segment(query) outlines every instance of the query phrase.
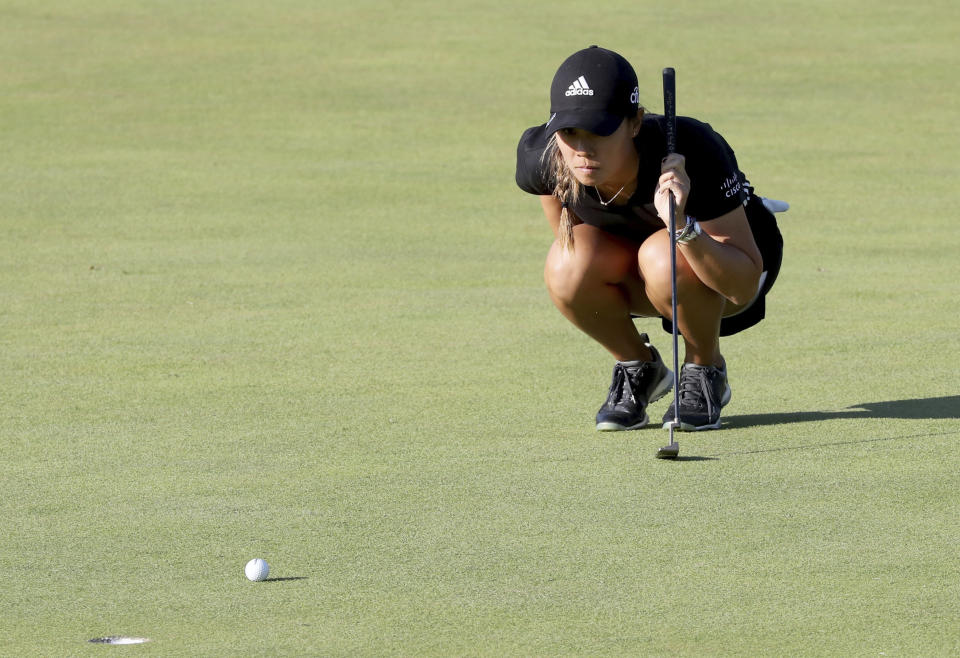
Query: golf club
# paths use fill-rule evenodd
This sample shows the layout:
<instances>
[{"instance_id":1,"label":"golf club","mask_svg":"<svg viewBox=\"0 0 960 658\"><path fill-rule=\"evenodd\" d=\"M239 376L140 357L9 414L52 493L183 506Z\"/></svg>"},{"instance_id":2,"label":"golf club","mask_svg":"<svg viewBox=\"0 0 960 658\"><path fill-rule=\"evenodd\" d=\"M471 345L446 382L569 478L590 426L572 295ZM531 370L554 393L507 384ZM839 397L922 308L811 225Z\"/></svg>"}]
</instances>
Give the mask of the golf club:
<instances>
[{"instance_id":1,"label":"golf club","mask_svg":"<svg viewBox=\"0 0 960 658\"><path fill-rule=\"evenodd\" d=\"M674 420L670 423L669 430L670 443L658 449L656 457L662 459L676 459L679 454L679 445L674 436L675 429L679 426L679 400L678 379L679 375L678 350L677 301L676 234L675 199L671 192L669 199L668 231L670 242L672 309L673 385L674 399ZM676 151L676 131L675 70L671 68L664 68L662 73L663 81L664 113L666 120L666 139L668 156Z\"/></svg>"}]
</instances>

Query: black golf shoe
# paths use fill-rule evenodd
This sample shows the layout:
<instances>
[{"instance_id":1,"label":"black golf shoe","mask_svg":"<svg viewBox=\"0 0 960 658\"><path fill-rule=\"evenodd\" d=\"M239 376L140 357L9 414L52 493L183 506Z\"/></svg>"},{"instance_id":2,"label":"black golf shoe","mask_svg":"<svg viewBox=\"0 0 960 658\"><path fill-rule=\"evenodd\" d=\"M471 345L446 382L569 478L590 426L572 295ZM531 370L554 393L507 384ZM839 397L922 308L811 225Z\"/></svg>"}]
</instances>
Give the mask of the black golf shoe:
<instances>
[{"instance_id":1,"label":"black golf shoe","mask_svg":"<svg viewBox=\"0 0 960 658\"><path fill-rule=\"evenodd\" d=\"M596 429L600 431L614 431L638 429L646 425L648 421L646 410L647 405L663 396L672 389L673 378L672 373L663 362L657 350L650 345L646 333L640 336L653 355L653 361L645 362L618 362L614 367L612 380L607 399L598 412L596 418Z\"/></svg>"},{"instance_id":2,"label":"black golf shoe","mask_svg":"<svg viewBox=\"0 0 960 658\"><path fill-rule=\"evenodd\" d=\"M722 368L685 363L681 368L678 387L680 424L675 429L686 431L695 431L720 428L721 424L720 418L721 408L727 404L731 397L731 391L727 379L726 366ZM663 428L668 429L675 419L674 403L672 403L663 418Z\"/></svg>"}]
</instances>

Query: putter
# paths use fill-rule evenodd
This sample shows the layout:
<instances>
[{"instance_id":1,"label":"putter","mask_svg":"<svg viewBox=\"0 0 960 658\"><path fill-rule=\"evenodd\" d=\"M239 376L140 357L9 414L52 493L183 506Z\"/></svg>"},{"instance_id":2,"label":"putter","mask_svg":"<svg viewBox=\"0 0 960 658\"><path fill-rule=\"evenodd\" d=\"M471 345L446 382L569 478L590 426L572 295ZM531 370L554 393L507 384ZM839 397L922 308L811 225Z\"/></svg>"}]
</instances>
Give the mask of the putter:
<instances>
[{"instance_id":1,"label":"putter","mask_svg":"<svg viewBox=\"0 0 960 658\"><path fill-rule=\"evenodd\" d=\"M662 459L676 459L679 454L679 444L674 437L675 429L680 426L678 379L679 368L678 361L677 293L676 245L675 236L676 231L675 200L672 192L669 197L669 206L668 229L670 244L672 300L673 389L674 395L674 420L670 423L669 430L670 443L658 449L656 457ZM675 72L674 68L664 68L662 73L663 81L663 91L666 122L666 138L668 155L676 151L676 125Z\"/></svg>"}]
</instances>

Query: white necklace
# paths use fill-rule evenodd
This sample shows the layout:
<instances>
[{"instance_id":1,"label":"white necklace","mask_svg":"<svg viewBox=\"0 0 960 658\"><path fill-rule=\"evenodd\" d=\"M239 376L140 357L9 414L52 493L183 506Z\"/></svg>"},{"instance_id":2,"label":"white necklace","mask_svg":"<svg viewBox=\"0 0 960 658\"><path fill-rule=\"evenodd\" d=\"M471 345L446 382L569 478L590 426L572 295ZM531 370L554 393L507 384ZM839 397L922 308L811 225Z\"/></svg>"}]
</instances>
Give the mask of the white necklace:
<instances>
[{"instance_id":1,"label":"white necklace","mask_svg":"<svg viewBox=\"0 0 960 658\"><path fill-rule=\"evenodd\" d=\"M605 207L610 205L619 195L625 188L627 184L625 184L607 201L603 200L598 188L595 186L594 188L597 194L600 204Z\"/></svg>"}]
</instances>

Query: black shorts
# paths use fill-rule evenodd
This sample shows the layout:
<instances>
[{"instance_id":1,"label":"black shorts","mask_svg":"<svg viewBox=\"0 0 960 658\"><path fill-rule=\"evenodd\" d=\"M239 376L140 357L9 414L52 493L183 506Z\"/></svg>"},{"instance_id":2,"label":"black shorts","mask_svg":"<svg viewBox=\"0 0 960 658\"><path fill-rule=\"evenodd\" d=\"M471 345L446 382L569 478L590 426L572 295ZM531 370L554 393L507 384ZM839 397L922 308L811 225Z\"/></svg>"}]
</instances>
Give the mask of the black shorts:
<instances>
[{"instance_id":1,"label":"black shorts","mask_svg":"<svg viewBox=\"0 0 960 658\"><path fill-rule=\"evenodd\" d=\"M783 240L778 228L775 216L764 206L760 197L751 194L745 209L748 220L763 261L763 273L758 293L750 305L734 315L722 318L720 328L720 337L732 335L758 324L765 316L765 297L773 286L780 271L783 249ZM664 331L672 334L672 323L665 318L661 318Z\"/></svg>"}]
</instances>

